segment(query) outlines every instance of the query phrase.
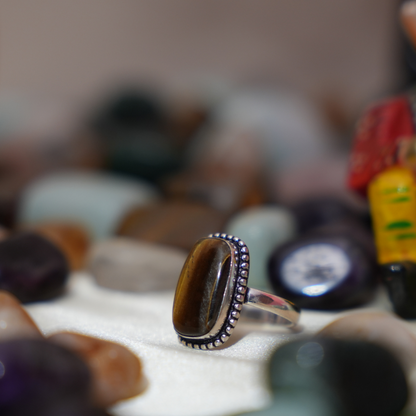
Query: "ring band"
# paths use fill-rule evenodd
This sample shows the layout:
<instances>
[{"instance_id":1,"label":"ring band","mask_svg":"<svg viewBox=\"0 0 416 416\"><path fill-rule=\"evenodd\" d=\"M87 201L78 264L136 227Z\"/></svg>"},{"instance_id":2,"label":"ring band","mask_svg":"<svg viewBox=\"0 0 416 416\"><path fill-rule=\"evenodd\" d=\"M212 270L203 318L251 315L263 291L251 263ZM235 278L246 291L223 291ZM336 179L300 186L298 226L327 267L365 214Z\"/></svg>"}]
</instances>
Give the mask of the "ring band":
<instances>
[{"instance_id":1,"label":"ring band","mask_svg":"<svg viewBox=\"0 0 416 416\"><path fill-rule=\"evenodd\" d=\"M300 310L296 305L289 301L282 298L254 288L247 288L247 292L245 302L245 304L255 307L267 312L270 315L280 318L278 324L290 328L295 326L299 320L300 314ZM266 321L271 322L270 318Z\"/></svg>"},{"instance_id":2,"label":"ring band","mask_svg":"<svg viewBox=\"0 0 416 416\"><path fill-rule=\"evenodd\" d=\"M296 326L300 316L300 309L291 302L274 295L255 289L247 287L250 258L248 248L242 240L232 235L216 233L198 241L190 252L181 272L176 289L173 310L173 324L181 343L188 347L205 350L214 348L223 344L228 340L236 325L244 304L259 308L278 318L275 322L288 327Z\"/></svg>"}]
</instances>

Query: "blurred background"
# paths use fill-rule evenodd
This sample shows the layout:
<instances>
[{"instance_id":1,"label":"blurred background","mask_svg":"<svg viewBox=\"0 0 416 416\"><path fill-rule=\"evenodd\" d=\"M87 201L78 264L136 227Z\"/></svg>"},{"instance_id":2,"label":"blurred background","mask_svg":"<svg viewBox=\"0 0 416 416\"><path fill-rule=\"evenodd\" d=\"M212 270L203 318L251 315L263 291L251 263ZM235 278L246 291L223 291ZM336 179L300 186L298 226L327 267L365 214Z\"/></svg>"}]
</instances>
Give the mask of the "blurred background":
<instances>
[{"instance_id":1,"label":"blurred background","mask_svg":"<svg viewBox=\"0 0 416 416\"><path fill-rule=\"evenodd\" d=\"M306 4L298 0L288 2L261 0L257 1L223 2L214 0L209 2L194 2L185 0L163 1L122 0L116 3L109 0L97 0L62 2L39 0L34 4L28 0L1 0L1 57L0 85L1 91L48 95L81 103L85 103L105 90L126 82L147 85L165 92L200 93L205 87L214 96L226 86L239 86L258 82L276 85L289 85L308 95L319 105L334 105L340 113L350 121L368 101L396 87L402 82L403 70L397 20L398 2L393 0L352 0L347 3L319 0Z\"/></svg>"},{"instance_id":2,"label":"blurred background","mask_svg":"<svg viewBox=\"0 0 416 416\"><path fill-rule=\"evenodd\" d=\"M197 200L230 214L243 206L269 202L291 203L309 195L337 193L348 199L354 199L344 188L349 148L356 120L370 102L405 89L413 78L405 57L409 50L398 24L398 1L377 0L338 2L327 0L279 2L266 0L230 2L154 1L132 0L76 0L69 2L17 0L0 0L0 224L15 225L23 190L36 178L69 169L103 170L151 183L167 198Z\"/></svg>"}]
</instances>

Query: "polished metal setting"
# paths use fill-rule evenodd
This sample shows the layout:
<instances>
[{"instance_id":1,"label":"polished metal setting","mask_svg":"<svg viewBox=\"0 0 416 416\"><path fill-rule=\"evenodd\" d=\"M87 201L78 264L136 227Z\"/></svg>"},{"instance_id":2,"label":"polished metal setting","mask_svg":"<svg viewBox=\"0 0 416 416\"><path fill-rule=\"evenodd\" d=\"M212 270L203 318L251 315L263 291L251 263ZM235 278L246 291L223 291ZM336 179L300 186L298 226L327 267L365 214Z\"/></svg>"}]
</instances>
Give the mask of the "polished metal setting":
<instances>
[{"instance_id":1,"label":"polished metal setting","mask_svg":"<svg viewBox=\"0 0 416 416\"><path fill-rule=\"evenodd\" d=\"M220 314L214 326L210 332L199 337L184 336L178 333L179 342L185 346L190 348L204 350L211 350L224 344L229 338L237 324L239 318L244 305L252 306L262 310L259 320L270 323L282 325L288 327L292 327L296 325L300 316L300 309L291 302L277 296L255 289L247 287L247 282L249 275L249 268L250 260L248 246L240 239L232 235L218 233L211 234L206 238L215 238L225 240L230 247L231 251L231 266L226 287L224 293Z\"/></svg>"}]
</instances>

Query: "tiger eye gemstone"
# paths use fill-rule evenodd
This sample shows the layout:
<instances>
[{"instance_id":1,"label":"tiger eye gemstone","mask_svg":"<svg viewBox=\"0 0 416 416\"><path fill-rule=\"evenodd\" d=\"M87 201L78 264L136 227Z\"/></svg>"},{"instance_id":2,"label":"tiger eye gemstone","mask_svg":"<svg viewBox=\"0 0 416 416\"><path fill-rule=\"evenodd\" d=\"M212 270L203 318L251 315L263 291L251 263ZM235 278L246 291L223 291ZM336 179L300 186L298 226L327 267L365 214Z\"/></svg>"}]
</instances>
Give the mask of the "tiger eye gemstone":
<instances>
[{"instance_id":1,"label":"tiger eye gemstone","mask_svg":"<svg viewBox=\"0 0 416 416\"><path fill-rule=\"evenodd\" d=\"M204 238L197 242L187 258L179 278L176 290L173 309L173 322L175 330L181 335L195 337L206 335L213 329L220 315L224 296L231 269L231 249L226 241L215 238Z\"/></svg>"}]
</instances>

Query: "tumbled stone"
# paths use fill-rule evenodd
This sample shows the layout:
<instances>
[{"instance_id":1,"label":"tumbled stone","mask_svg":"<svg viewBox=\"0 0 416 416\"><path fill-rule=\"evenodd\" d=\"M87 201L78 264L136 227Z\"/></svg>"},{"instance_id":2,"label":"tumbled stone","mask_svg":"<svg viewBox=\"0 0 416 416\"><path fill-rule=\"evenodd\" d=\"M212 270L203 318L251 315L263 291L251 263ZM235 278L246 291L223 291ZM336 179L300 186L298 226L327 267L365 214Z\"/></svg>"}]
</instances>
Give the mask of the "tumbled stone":
<instances>
[{"instance_id":1,"label":"tumbled stone","mask_svg":"<svg viewBox=\"0 0 416 416\"><path fill-rule=\"evenodd\" d=\"M129 209L153 202L158 199L158 193L152 186L138 180L133 181L119 176L95 172L67 172L44 177L34 182L28 186L22 196L20 205L19 220L20 225L26 226L45 221L61 221L78 223L86 227L92 239L99 239L107 237L113 234L118 224Z\"/></svg>"},{"instance_id":2,"label":"tumbled stone","mask_svg":"<svg viewBox=\"0 0 416 416\"><path fill-rule=\"evenodd\" d=\"M272 401L268 407L256 411L240 414L246 416L286 416L290 415L303 416L341 416L343 413L340 404L335 402L328 396L328 392L317 392L316 390L298 389L285 389L280 392L274 393L272 397Z\"/></svg>"},{"instance_id":3,"label":"tumbled stone","mask_svg":"<svg viewBox=\"0 0 416 416\"><path fill-rule=\"evenodd\" d=\"M350 314L331 323L321 330L317 335L345 340L358 340L370 342L378 344L390 351L398 360L407 374L410 385L411 399L411 405L415 410L416 408L416 389L416 378L412 375L416 370L416 336L408 330L403 322L386 313L376 312L362 312Z\"/></svg>"},{"instance_id":4,"label":"tumbled stone","mask_svg":"<svg viewBox=\"0 0 416 416\"><path fill-rule=\"evenodd\" d=\"M26 338L43 338L43 336L35 323L16 298L8 292L4 291L0 291L0 342L2 342L13 339Z\"/></svg>"},{"instance_id":5,"label":"tumbled stone","mask_svg":"<svg viewBox=\"0 0 416 416\"><path fill-rule=\"evenodd\" d=\"M38 233L46 238L50 240L60 248L66 256L70 266L71 270L79 270L84 267L86 255L89 247L89 237L85 228L80 225L61 222L42 222L44 223L37 224L29 228L34 232Z\"/></svg>"},{"instance_id":6,"label":"tumbled stone","mask_svg":"<svg viewBox=\"0 0 416 416\"><path fill-rule=\"evenodd\" d=\"M43 340L24 339L26 340L14 340L0 343L0 415L43 415L42 410L55 404L70 403L88 404L90 400L90 374L88 368L78 356L66 349Z\"/></svg>"},{"instance_id":7,"label":"tumbled stone","mask_svg":"<svg viewBox=\"0 0 416 416\"><path fill-rule=\"evenodd\" d=\"M308 391L319 397L325 397L328 404L332 404L335 409L340 409L335 414L350 416L391 416L399 414L406 404L409 390L404 372L399 362L389 351L378 345L361 341L341 340L329 338L317 337L316 338L300 340L283 345L273 355L270 362L269 373L271 388L274 395L281 395L288 391Z\"/></svg>"},{"instance_id":8,"label":"tumbled stone","mask_svg":"<svg viewBox=\"0 0 416 416\"><path fill-rule=\"evenodd\" d=\"M332 232L312 233L300 236L276 248L272 253L269 259L268 266L269 278L275 293L293 302L300 307L315 309L339 309L350 308L370 301L374 296L377 285L377 266L375 260L364 245L357 241L355 237L336 230Z\"/></svg>"},{"instance_id":9,"label":"tumbled stone","mask_svg":"<svg viewBox=\"0 0 416 416\"><path fill-rule=\"evenodd\" d=\"M404 367L416 366L416 336L412 334L400 320L386 313L378 312L361 312L347 315L331 323L322 329L317 335L328 336L333 338L346 340L353 339L377 343L389 350L401 361Z\"/></svg>"},{"instance_id":10,"label":"tumbled stone","mask_svg":"<svg viewBox=\"0 0 416 416\"><path fill-rule=\"evenodd\" d=\"M178 281L173 308L173 324L177 332L185 336L201 336L209 333L213 328L221 311L223 297L229 276L231 265L231 250L229 245L223 240L215 238L206 238L198 241L189 255L184 265Z\"/></svg>"},{"instance_id":11,"label":"tumbled stone","mask_svg":"<svg viewBox=\"0 0 416 416\"><path fill-rule=\"evenodd\" d=\"M92 274L99 285L117 290L139 292L169 290L174 290L183 265L186 259L186 254L182 250L120 237L106 240L95 244L88 255L87 270Z\"/></svg>"},{"instance_id":12,"label":"tumbled stone","mask_svg":"<svg viewBox=\"0 0 416 416\"><path fill-rule=\"evenodd\" d=\"M347 220L360 221L360 215L342 199L330 196L315 196L317 197L308 198L301 200L291 206L291 210L296 219L298 229L299 233L304 233L318 227L329 225L327 224L339 223Z\"/></svg>"},{"instance_id":13,"label":"tumbled stone","mask_svg":"<svg viewBox=\"0 0 416 416\"><path fill-rule=\"evenodd\" d=\"M221 232L226 219L226 215L213 208L199 203L181 201L170 201L145 207L139 207L130 211L124 218L120 224L117 233L122 236L130 237L141 240L178 247L186 250L190 250L198 239L202 238L214 232Z\"/></svg>"},{"instance_id":14,"label":"tumbled stone","mask_svg":"<svg viewBox=\"0 0 416 416\"><path fill-rule=\"evenodd\" d=\"M62 293L69 273L67 260L59 248L42 236L32 233L21 233L0 242L0 290L5 290L10 292L22 302L28 302L49 299L57 296Z\"/></svg>"},{"instance_id":15,"label":"tumbled stone","mask_svg":"<svg viewBox=\"0 0 416 416\"><path fill-rule=\"evenodd\" d=\"M51 405L45 404L45 409L42 409L42 416L100 416L112 416L103 409L97 408L90 405L81 403L65 402L55 404ZM25 414L15 414L12 416L28 416Z\"/></svg>"},{"instance_id":16,"label":"tumbled stone","mask_svg":"<svg viewBox=\"0 0 416 416\"><path fill-rule=\"evenodd\" d=\"M179 169L184 164L184 153L182 148L176 144L174 138L169 130L169 121L165 109L154 95L131 89L121 91L104 104L103 108L98 113L94 124L97 136L102 139L102 147L105 153L106 168L124 175L131 175L145 179L149 181L158 182L162 178L170 175Z\"/></svg>"},{"instance_id":17,"label":"tumbled stone","mask_svg":"<svg viewBox=\"0 0 416 416\"><path fill-rule=\"evenodd\" d=\"M246 209L235 215L228 223L226 227L225 232L232 235L236 235L244 241L250 249L250 286L257 288L268 288L267 261L273 250L279 245L287 241L295 235L296 226L294 217L291 212L284 208L276 206L260 206Z\"/></svg>"},{"instance_id":18,"label":"tumbled stone","mask_svg":"<svg viewBox=\"0 0 416 416\"><path fill-rule=\"evenodd\" d=\"M384 283L387 288L394 311L401 317L405 319L416 319L416 263L409 261L403 261L401 262L387 263L380 266L381 276Z\"/></svg>"},{"instance_id":19,"label":"tumbled stone","mask_svg":"<svg viewBox=\"0 0 416 416\"><path fill-rule=\"evenodd\" d=\"M98 405L104 407L110 406L120 400L130 398L141 393L145 387L145 383L140 360L133 353L123 346L112 342L99 339L74 333L58 333L50 336L48 340L63 347L67 348L81 356L85 361L90 369L92 374L92 391L94 402Z\"/></svg>"}]
</instances>

